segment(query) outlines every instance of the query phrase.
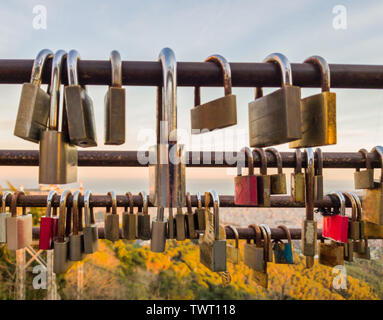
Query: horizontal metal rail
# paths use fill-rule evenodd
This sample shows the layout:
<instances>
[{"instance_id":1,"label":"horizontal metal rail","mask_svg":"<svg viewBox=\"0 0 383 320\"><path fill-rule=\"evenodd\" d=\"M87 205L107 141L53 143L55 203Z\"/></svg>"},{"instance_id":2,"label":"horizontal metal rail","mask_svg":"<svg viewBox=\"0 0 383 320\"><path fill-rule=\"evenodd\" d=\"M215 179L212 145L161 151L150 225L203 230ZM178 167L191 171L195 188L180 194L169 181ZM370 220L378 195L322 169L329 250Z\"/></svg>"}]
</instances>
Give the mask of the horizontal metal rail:
<instances>
[{"instance_id":1,"label":"horizontal metal rail","mask_svg":"<svg viewBox=\"0 0 383 320\"><path fill-rule=\"evenodd\" d=\"M147 164L141 164L137 158L138 151L78 151L78 165L90 167L128 167L147 166ZM217 152L207 151L203 152L197 151L191 151L186 153L187 167L236 167L236 162L232 160L236 158L238 152ZM359 167L364 168L366 164L362 154L358 152L323 152L323 168L355 168ZM0 150L0 166L39 166L39 152L32 150ZM292 168L296 167L295 152L281 152L283 167L288 168ZM376 153L369 153L368 156L374 168L382 167L380 161ZM276 167L276 160L272 154L267 153L267 163L268 167ZM258 154L254 154L254 167L260 167L260 158ZM306 165L306 156L304 152L302 154L304 168ZM144 154L147 158L148 151Z\"/></svg>"},{"instance_id":2,"label":"horizontal metal rail","mask_svg":"<svg viewBox=\"0 0 383 320\"><path fill-rule=\"evenodd\" d=\"M331 76L331 88L372 88L379 89L383 88L383 76L382 65L362 65L330 64ZM281 73L277 65L270 63L235 63L230 63L232 76L232 85L236 87L278 87L281 83ZM216 64L207 62L177 62L177 80L179 86L222 86L222 71ZM122 61L122 77L123 85L138 86L162 86L162 76L161 63L154 61ZM81 60L78 64L79 83L89 85L111 85L111 68L109 60L98 61L94 60ZM7 84L19 84L30 81L33 60L0 59L0 83ZM295 85L303 87L320 87L320 72L314 65L305 63L292 63L292 78ZM47 63L43 73L43 83L48 83L50 79L51 63ZM67 76L65 67L62 76L62 82L66 83Z\"/></svg>"}]
</instances>

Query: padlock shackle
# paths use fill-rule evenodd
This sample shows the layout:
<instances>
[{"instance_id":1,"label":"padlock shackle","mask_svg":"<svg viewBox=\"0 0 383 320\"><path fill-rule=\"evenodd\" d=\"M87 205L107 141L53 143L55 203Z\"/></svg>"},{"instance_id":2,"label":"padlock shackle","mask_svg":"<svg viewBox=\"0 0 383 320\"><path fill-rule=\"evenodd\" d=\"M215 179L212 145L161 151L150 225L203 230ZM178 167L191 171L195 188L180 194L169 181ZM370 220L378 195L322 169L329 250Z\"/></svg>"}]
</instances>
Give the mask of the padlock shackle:
<instances>
[{"instance_id":1,"label":"padlock shackle","mask_svg":"<svg viewBox=\"0 0 383 320\"><path fill-rule=\"evenodd\" d=\"M365 149L363 148L357 151L360 153L361 153L365 161L366 170L367 169L372 169L371 161L368 157L368 151ZM358 167L357 166L356 171L360 171L360 167Z\"/></svg>"},{"instance_id":2,"label":"padlock shackle","mask_svg":"<svg viewBox=\"0 0 383 320\"><path fill-rule=\"evenodd\" d=\"M11 193L13 192L8 191L5 191L2 196L2 202L1 209L1 213L5 213L6 211L6 201L8 196L13 194Z\"/></svg>"},{"instance_id":3,"label":"padlock shackle","mask_svg":"<svg viewBox=\"0 0 383 320\"><path fill-rule=\"evenodd\" d=\"M51 50L47 49L42 49L37 55L34 61L31 74L31 78L30 82L35 85L40 86L42 81L41 79L42 77L42 72L45 64L48 59L53 57L53 53Z\"/></svg>"},{"instance_id":4,"label":"padlock shackle","mask_svg":"<svg viewBox=\"0 0 383 320\"><path fill-rule=\"evenodd\" d=\"M79 85L78 79L77 64L80 59L80 55L78 51L74 49L70 50L67 56L66 63L67 61L67 68L68 84L69 86L78 85Z\"/></svg>"},{"instance_id":5,"label":"padlock shackle","mask_svg":"<svg viewBox=\"0 0 383 320\"><path fill-rule=\"evenodd\" d=\"M269 152L269 153L273 154L276 160L278 170L278 174L282 174L283 172L283 165L282 158L280 152L276 149L272 147L265 149L265 152Z\"/></svg>"},{"instance_id":6,"label":"padlock shackle","mask_svg":"<svg viewBox=\"0 0 383 320\"><path fill-rule=\"evenodd\" d=\"M197 207L198 209L202 209L202 204L201 193L198 191L196 195L197 197Z\"/></svg>"},{"instance_id":7,"label":"padlock shackle","mask_svg":"<svg viewBox=\"0 0 383 320\"><path fill-rule=\"evenodd\" d=\"M357 208L357 221L361 221L362 217L362 204L358 195L354 192L349 192L354 198L356 202Z\"/></svg>"},{"instance_id":8,"label":"padlock shackle","mask_svg":"<svg viewBox=\"0 0 383 320\"><path fill-rule=\"evenodd\" d=\"M323 156L321 148L317 148L315 149L315 153L317 160L317 165L315 167L315 175L323 175Z\"/></svg>"},{"instance_id":9,"label":"padlock shackle","mask_svg":"<svg viewBox=\"0 0 383 320\"><path fill-rule=\"evenodd\" d=\"M205 192L205 206L206 210L208 210L210 206L210 198L211 196L213 201L214 219L214 234L215 240L219 240L219 197L216 191L212 189L207 192Z\"/></svg>"},{"instance_id":10,"label":"padlock shackle","mask_svg":"<svg viewBox=\"0 0 383 320\"><path fill-rule=\"evenodd\" d=\"M356 201L353 195L350 194L352 193L347 192L343 192L343 195L347 198L348 198L351 203L352 207L352 215L351 220L354 222L358 221L357 220L358 210Z\"/></svg>"},{"instance_id":11,"label":"padlock shackle","mask_svg":"<svg viewBox=\"0 0 383 320\"><path fill-rule=\"evenodd\" d=\"M110 206L106 206L106 212L110 213L110 209L112 209L112 214L117 214L117 201L116 192L114 191L110 191L106 194L111 198L112 205Z\"/></svg>"},{"instance_id":12,"label":"padlock shackle","mask_svg":"<svg viewBox=\"0 0 383 320\"><path fill-rule=\"evenodd\" d=\"M261 175L267 175L267 158L265 152L262 148L254 148L253 151L253 155L255 151L258 155L259 155L261 164L260 165L260 171Z\"/></svg>"},{"instance_id":13,"label":"padlock shackle","mask_svg":"<svg viewBox=\"0 0 383 320\"><path fill-rule=\"evenodd\" d=\"M295 174L303 172L302 171L302 154L300 149L298 148L296 149L295 150L295 155L296 165L294 169L294 172Z\"/></svg>"},{"instance_id":14,"label":"padlock shackle","mask_svg":"<svg viewBox=\"0 0 383 320\"><path fill-rule=\"evenodd\" d=\"M237 176L241 176L242 174L242 167L246 166L245 165L246 160L247 160L248 168L248 175L254 175L254 161L251 149L247 146L242 148L239 155L240 159L237 160ZM244 157L241 156L244 155Z\"/></svg>"},{"instance_id":15,"label":"padlock shackle","mask_svg":"<svg viewBox=\"0 0 383 320\"><path fill-rule=\"evenodd\" d=\"M239 247L239 234L237 228L232 225L227 225L225 226L229 228L233 231L235 238L235 248L238 249Z\"/></svg>"},{"instance_id":16,"label":"padlock shackle","mask_svg":"<svg viewBox=\"0 0 383 320\"><path fill-rule=\"evenodd\" d=\"M134 212L134 201L133 196L131 192L127 192L125 195L127 196L129 205L129 214L133 214ZM126 211L128 211L126 206L124 209Z\"/></svg>"},{"instance_id":17,"label":"padlock shackle","mask_svg":"<svg viewBox=\"0 0 383 320\"><path fill-rule=\"evenodd\" d=\"M338 191L334 191L329 194L329 195L331 199L331 195L337 197L340 203L340 208L339 206L340 214L340 215L345 216L345 203L346 201L344 196L342 192Z\"/></svg>"},{"instance_id":18,"label":"padlock shackle","mask_svg":"<svg viewBox=\"0 0 383 320\"><path fill-rule=\"evenodd\" d=\"M187 192L186 197L187 213L189 214L193 214L192 209L191 195L190 192Z\"/></svg>"},{"instance_id":19,"label":"padlock shackle","mask_svg":"<svg viewBox=\"0 0 383 320\"><path fill-rule=\"evenodd\" d=\"M286 86L287 85L291 86L293 85L292 74L291 64L290 63L286 56L280 53L273 53L269 55L262 61L266 63L272 62L270 63L278 64L279 67L281 72L282 82L282 86Z\"/></svg>"},{"instance_id":20,"label":"padlock shackle","mask_svg":"<svg viewBox=\"0 0 383 320\"><path fill-rule=\"evenodd\" d=\"M79 215L79 210L81 210L81 208L79 206L79 196L82 195L80 190L76 190L74 194L73 193L72 211L72 215L73 235L78 235L79 233L79 226L80 222Z\"/></svg>"},{"instance_id":21,"label":"padlock shackle","mask_svg":"<svg viewBox=\"0 0 383 320\"><path fill-rule=\"evenodd\" d=\"M66 206L66 202L69 195L72 195L70 191L71 190L64 190L60 198L59 214L58 227L58 234L57 234L59 243L60 242L64 242L65 240L66 227L67 217L68 210Z\"/></svg>"},{"instance_id":22,"label":"padlock shackle","mask_svg":"<svg viewBox=\"0 0 383 320\"><path fill-rule=\"evenodd\" d=\"M306 220L314 220L314 177L315 173L314 154L312 148L306 148L305 150L307 161L307 167L305 170L305 202ZM296 149L296 157L300 155L301 157L300 150L301 149ZM298 162L300 160L297 160L297 164Z\"/></svg>"},{"instance_id":23,"label":"padlock shackle","mask_svg":"<svg viewBox=\"0 0 383 320\"><path fill-rule=\"evenodd\" d=\"M289 244L293 243L292 242L291 234L289 228L288 228L284 225L279 225L278 228L282 229L285 233Z\"/></svg>"},{"instance_id":24,"label":"padlock shackle","mask_svg":"<svg viewBox=\"0 0 383 320\"><path fill-rule=\"evenodd\" d=\"M264 247L265 257L268 257L270 253L269 251L269 247L271 242L271 231L269 235L269 233L267 229L265 224L261 224L259 227L263 236L264 240Z\"/></svg>"},{"instance_id":25,"label":"padlock shackle","mask_svg":"<svg viewBox=\"0 0 383 320\"><path fill-rule=\"evenodd\" d=\"M260 227L256 224L250 224L252 225L248 225L248 227L253 229L255 232L255 238L254 238L256 246L258 247L262 247L261 239L262 235Z\"/></svg>"},{"instance_id":26,"label":"padlock shackle","mask_svg":"<svg viewBox=\"0 0 383 320\"><path fill-rule=\"evenodd\" d=\"M376 146L370 151L372 152L376 152L378 155L380 159L381 165L381 170L380 183L383 183L383 147L381 146Z\"/></svg>"},{"instance_id":27,"label":"padlock shackle","mask_svg":"<svg viewBox=\"0 0 383 320\"><path fill-rule=\"evenodd\" d=\"M47 217L52 217L52 203L53 197L58 193L54 190L51 190L48 195L47 198L46 216Z\"/></svg>"},{"instance_id":28,"label":"padlock shackle","mask_svg":"<svg viewBox=\"0 0 383 320\"><path fill-rule=\"evenodd\" d=\"M91 225L95 223L94 215L92 206L91 208L90 205L90 198L92 195L92 194L91 190L87 190L85 191L84 200L84 208L85 226L87 227L91 227Z\"/></svg>"},{"instance_id":29,"label":"padlock shackle","mask_svg":"<svg viewBox=\"0 0 383 320\"><path fill-rule=\"evenodd\" d=\"M117 50L113 50L110 54L111 69L112 79L112 87L122 88L122 63L120 54Z\"/></svg>"},{"instance_id":30,"label":"padlock shackle","mask_svg":"<svg viewBox=\"0 0 383 320\"><path fill-rule=\"evenodd\" d=\"M148 214L148 197L145 192L146 191L141 191L140 193L139 191L139 195L142 199L143 205L143 214Z\"/></svg>"},{"instance_id":31,"label":"padlock shackle","mask_svg":"<svg viewBox=\"0 0 383 320\"><path fill-rule=\"evenodd\" d=\"M331 85L330 78L330 69L329 65L326 60L323 57L315 55L308 58L303 62L305 63L309 63L319 67L321 76L321 84L322 92L329 92L330 90L330 83Z\"/></svg>"},{"instance_id":32,"label":"padlock shackle","mask_svg":"<svg viewBox=\"0 0 383 320\"><path fill-rule=\"evenodd\" d=\"M15 191L12 196L11 203L11 208L10 206L11 212L11 216L13 217L17 217L17 202L20 195L24 195L26 194L22 191ZM24 214L25 207L23 207L23 212Z\"/></svg>"}]
</instances>

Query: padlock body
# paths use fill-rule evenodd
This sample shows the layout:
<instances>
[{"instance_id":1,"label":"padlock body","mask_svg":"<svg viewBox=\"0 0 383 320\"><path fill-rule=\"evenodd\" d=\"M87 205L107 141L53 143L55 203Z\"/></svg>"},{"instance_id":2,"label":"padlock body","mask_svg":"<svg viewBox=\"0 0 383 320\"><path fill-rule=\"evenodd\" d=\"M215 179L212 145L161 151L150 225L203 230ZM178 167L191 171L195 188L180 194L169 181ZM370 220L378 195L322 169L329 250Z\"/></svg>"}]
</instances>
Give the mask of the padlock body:
<instances>
[{"instance_id":1,"label":"padlock body","mask_svg":"<svg viewBox=\"0 0 383 320\"><path fill-rule=\"evenodd\" d=\"M136 239L137 229L137 216L134 214L127 212L123 212L122 217L122 226L123 238L130 240L134 240Z\"/></svg>"},{"instance_id":2,"label":"padlock body","mask_svg":"<svg viewBox=\"0 0 383 320\"><path fill-rule=\"evenodd\" d=\"M275 243L273 247L273 250L275 263L280 264L294 264L292 243L283 243L283 245L279 243Z\"/></svg>"},{"instance_id":3,"label":"padlock body","mask_svg":"<svg viewBox=\"0 0 383 320\"><path fill-rule=\"evenodd\" d=\"M175 216L169 215L167 225L167 238L170 239L175 239L176 237L176 221L174 217Z\"/></svg>"},{"instance_id":4,"label":"padlock body","mask_svg":"<svg viewBox=\"0 0 383 320\"><path fill-rule=\"evenodd\" d=\"M349 262L353 262L354 253L353 244L354 243L352 239L348 239L347 243L344 244L344 260Z\"/></svg>"},{"instance_id":5,"label":"padlock body","mask_svg":"<svg viewBox=\"0 0 383 320\"><path fill-rule=\"evenodd\" d=\"M98 230L97 226L93 225L88 227L84 227L83 231L84 239L84 253L89 254L93 253L97 251L99 247L98 240Z\"/></svg>"},{"instance_id":6,"label":"padlock body","mask_svg":"<svg viewBox=\"0 0 383 320\"><path fill-rule=\"evenodd\" d=\"M344 247L335 243L324 243L320 242L319 245L319 254L318 252L319 259L319 263L327 266L334 267L338 265L343 265L344 263Z\"/></svg>"},{"instance_id":7,"label":"padlock body","mask_svg":"<svg viewBox=\"0 0 383 320\"><path fill-rule=\"evenodd\" d=\"M324 216L323 219L323 229L322 233L323 237L339 242L346 243L348 238L348 233L349 219L348 217L337 214L329 216Z\"/></svg>"},{"instance_id":8,"label":"padlock body","mask_svg":"<svg viewBox=\"0 0 383 320\"><path fill-rule=\"evenodd\" d=\"M374 182L374 173L373 169L365 169L367 170L355 171L354 174L354 181L355 189L373 189L375 185Z\"/></svg>"},{"instance_id":9,"label":"padlock body","mask_svg":"<svg viewBox=\"0 0 383 320\"><path fill-rule=\"evenodd\" d=\"M42 250L49 250L53 249L53 242L58 230L58 219L55 217L50 217L42 216L40 222L40 228L39 249Z\"/></svg>"},{"instance_id":10,"label":"padlock body","mask_svg":"<svg viewBox=\"0 0 383 320\"><path fill-rule=\"evenodd\" d=\"M78 159L76 147L72 146L67 143L63 132L59 132L54 130L46 130L41 133L39 157L39 184L65 184L72 183L77 181L77 163Z\"/></svg>"},{"instance_id":11,"label":"padlock body","mask_svg":"<svg viewBox=\"0 0 383 320\"><path fill-rule=\"evenodd\" d=\"M247 176L237 176L234 178L235 190L235 196L234 201L236 205L258 205L257 182L257 176L253 175L249 175Z\"/></svg>"},{"instance_id":12,"label":"padlock body","mask_svg":"<svg viewBox=\"0 0 383 320\"><path fill-rule=\"evenodd\" d=\"M145 240L150 240L151 238L150 219L150 215L148 214L137 213L137 227L138 239Z\"/></svg>"},{"instance_id":13,"label":"padlock body","mask_svg":"<svg viewBox=\"0 0 383 320\"><path fill-rule=\"evenodd\" d=\"M7 239L7 218L11 216L9 212L3 212L5 213L0 213L0 243L6 243Z\"/></svg>"},{"instance_id":14,"label":"padlock body","mask_svg":"<svg viewBox=\"0 0 383 320\"><path fill-rule=\"evenodd\" d=\"M214 272L219 272L226 271L226 240L214 240L214 243L208 243L204 241L200 241L200 262L210 270Z\"/></svg>"},{"instance_id":15,"label":"padlock body","mask_svg":"<svg viewBox=\"0 0 383 320\"><path fill-rule=\"evenodd\" d=\"M302 246L302 252L304 256L314 257L316 253L317 237L317 222L313 220L303 220L302 225L302 232L301 236Z\"/></svg>"},{"instance_id":16,"label":"padlock body","mask_svg":"<svg viewBox=\"0 0 383 320\"><path fill-rule=\"evenodd\" d=\"M361 221L361 230L363 233L362 235L361 233L360 239L365 238L363 237L372 238L383 239L383 226L366 221Z\"/></svg>"},{"instance_id":17,"label":"padlock body","mask_svg":"<svg viewBox=\"0 0 383 320\"><path fill-rule=\"evenodd\" d=\"M300 87L287 85L265 96L259 98L249 103L249 139L251 147L264 147L277 145L300 139L302 135L301 130L301 115L300 104L301 92Z\"/></svg>"},{"instance_id":18,"label":"padlock body","mask_svg":"<svg viewBox=\"0 0 383 320\"><path fill-rule=\"evenodd\" d=\"M46 129L49 115L50 97L48 93L44 91L37 85L30 83L23 83L22 90L14 131L14 135L26 140L37 143L40 141L40 133Z\"/></svg>"},{"instance_id":19,"label":"padlock body","mask_svg":"<svg viewBox=\"0 0 383 320\"><path fill-rule=\"evenodd\" d=\"M262 247L258 247L254 244L245 243L244 246L244 264L250 268L259 272L265 272L266 270L266 265L267 265L264 254L264 248Z\"/></svg>"},{"instance_id":20,"label":"padlock body","mask_svg":"<svg viewBox=\"0 0 383 320\"><path fill-rule=\"evenodd\" d=\"M76 235L72 234L69 237L69 260L74 261L80 261L83 259L84 255L84 238L82 233L80 233Z\"/></svg>"},{"instance_id":21,"label":"padlock body","mask_svg":"<svg viewBox=\"0 0 383 320\"><path fill-rule=\"evenodd\" d=\"M104 99L104 144L109 145L120 145L125 143L125 139L126 115L125 117L126 92L124 88L116 87L109 87Z\"/></svg>"},{"instance_id":22,"label":"padlock body","mask_svg":"<svg viewBox=\"0 0 383 320\"><path fill-rule=\"evenodd\" d=\"M322 201L323 199L323 176L321 175L315 175L314 178L314 201Z\"/></svg>"},{"instance_id":23,"label":"padlock body","mask_svg":"<svg viewBox=\"0 0 383 320\"><path fill-rule=\"evenodd\" d=\"M32 215L30 214L14 217L8 217L6 221L7 221L7 246L8 250L16 250L24 248L32 244Z\"/></svg>"},{"instance_id":24,"label":"padlock body","mask_svg":"<svg viewBox=\"0 0 383 320\"><path fill-rule=\"evenodd\" d=\"M195 214L191 213L187 213L186 215L186 219L187 235L190 239L197 239L198 237L197 233L196 232L195 218Z\"/></svg>"},{"instance_id":25,"label":"padlock body","mask_svg":"<svg viewBox=\"0 0 383 320\"><path fill-rule=\"evenodd\" d=\"M360 238L360 227L361 229L360 222L358 221L354 221L350 220L349 223L349 231L348 238L354 240L359 240Z\"/></svg>"},{"instance_id":26,"label":"padlock body","mask_svg":"<svg viewBox=\"0 0 383 320\"><path fill-rule=\"evenodd\" d=\"M206 130L211 131L215 129L220 129L235 125L237 124L237 117L236 96L231 94L225 96L195 107L191 108L191 128L193 134L197 133L201 133L201 131Z\"/></svg>"},{"instance_id":27,"label":"padlock body","mask_svg":"<svg viewBox=\"0 0 383 320\"><path fill-rule=\"evenodd\" d=\"M363 211L362 219L375 224L383 225L383 187L381 186L372 189L367 189L366 194L364 198L362 203Z\"/></svg>"},{"instance_id":28,"label":"padlock body","mask_svg":"<svg viewBox=\"0 0 383 320\"><path fill-rule=\"evenodd\" d=\"M160 253L165 251L166 243L166 237L167 221L159 221L161 220L154 219L152 223L151 247L151 251Z\"/></svg>"},{"instance_id":29,"label":"padlock body","mask_svg":"<svg viewBox=\"0 0 383 320\"><path fill-rule=\"evenodd\" d=\"M305 175L302 171L298 173L292 173L291 176L291 195L294 202L299 203L305 202Z\"/></svg>"},{"instance_id":30,"label":"padlock body","mask_svg":"<svg viewBox=\"0 0 383 320\"><path fill-rule=\"evenodd\" d=\"M354 251L355 257L361 259L365 259L370 260L371 256L370 253L370 249L366 244L365 239L363 239L359 241L354 242L356 243L356 248L354 245Z\"/></svg>"},{"instance_id":31,"label":"padlock body","mask_svg":"<svg viewBox=\"0 0 383 320\"><path fill-rule=\"evenodd\" d=\"M256 283L262 287L267 289L268 287L268 275L267 270L263 271L259 271L253 270L252 276L252 280L256 282Z\"/></svg>"},{"instance_id":32,"label":"padlock body","mask_svg":"<svg viewBox=\"0 0 383 320\"><path fill-rule=\"evenodd\" d=\"M229 245L229 243L226 247L226 251L227 259L228 261L234 264L239 264L241 260L240 254L240 250L232 245Z\"/></svg>"},{"instance_id":33,"label":"padlock body","mask_svg":"<svg viewBox=\"0 0 383 320\"><path fill-rule=\"evenodd\" d=\"M118 241L120 237L119 236L119 216L116 214L111 213L107 213L106 212L104 221L105 239L112 241Z\"/></svg>"},{"instance_id":34,"label":"padlock body","mask_svg":"<svg viewBox=\"0 0 383 320\"><path fill-rule=\"evenodd\" d=\"M177 213L175 217L176 231L176 240L179 241L184 241L186 238L186 224L185 215L181 213Z\"/></svg>"},{"instance_id":35,"label":"padlock body","mask_svg":"<svg viewBox=\"0 0 383 320\"><path fill-rule=\"evenodd\" d=\"M286 180L286 174L284 173L280 173L282 174L274 174L270 175L271 191L271 194L285 194L287 193Z\"/></svg>"},{"instance_id":36,"label":"padlock body","mask_svg":"<svg viewBox=\"0 0 383 320\"><path fill-rule=\"evenodd\" d=\"M257 194L258 206L263 207L270 207L271 205L270 192L270 176L266 175L256 175L257 181Z\"/></svg>"},{"instance_id":37,"label":"padlock body","mask_svg":"<svg viewBox=\"0 0 383 320\"><path fill-rule=\"evenodd\" d=\"M97 140L95 122L92 100L85 90L79 85L70 85L65 87L65 105L67 120L69 140L70 143L84 148L97 146Z\"/></svg>"},{"instance_id":38,"label":"padlock body","mask_svg":"<svg viewBox=\"0 0 383 320\"><path fill-rule=\"evenodd\" d=\"M195 208L195 217L196 229L199 230L204 230L206 229L205 214L205 209L201 208L197 208L196 210Z\"/></svg>"},{"instance_id":39,"label":"padlock body","mask_svg":"<svg viewBox=\"0 0 383 320\"><path fill-rule=\"evenodd\" d=\"M54 243L54 255L53 268L53 272L57 274L66 273L70 267L71 265L68 260L69 260L69 240L65 238L64 242L63 242L56 240Z\"/></svg>"},{"instance_id":40,"label":"padlock body","mask_svg":"<svg viewBox=\"0 0 383 320\"><path fill-rule=\"evenodd\" d=\"M332 92L321 92L321 93L301 99L301 117L302 135L301 139L289 143L289 148L302 148L337 144L336 111L336 93Z\"/></svg>"}]
</instances>

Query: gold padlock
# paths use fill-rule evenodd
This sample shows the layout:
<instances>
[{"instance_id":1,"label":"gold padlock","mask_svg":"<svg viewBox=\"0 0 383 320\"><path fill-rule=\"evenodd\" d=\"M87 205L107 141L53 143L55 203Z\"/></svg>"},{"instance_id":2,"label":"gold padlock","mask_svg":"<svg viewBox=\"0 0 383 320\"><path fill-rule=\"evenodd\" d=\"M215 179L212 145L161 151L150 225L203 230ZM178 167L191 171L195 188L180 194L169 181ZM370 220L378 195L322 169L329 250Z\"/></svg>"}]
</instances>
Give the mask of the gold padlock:
<instances>
[{"instance_id":1,"label":"gold padlock","mask_svg":"<svg viewBox=\"0 0 383 320\"><path fill-rule=\"evenodd\" d=\"M323 200L324 187L323 182L323 157L322 152L320 148L315 149L315 153L317 157L317 166L315 166L314 185L314 201L319 201Z\"/></svg>"},{"instance_id":2,"label":"gold padlock","mask_svg":"<svg viewBox=\"0 0 383 320\"><path fill-rule=\"evenodd\" d=\"M279 151L274 148L267 148L265 151L273 154L276 160L278 169L278 173L270 175L271 183L271 194L285 194L287 193L286 182L286 175L283 171L282 166L282 158L279 152Z\"/></svg>"},{"instance_id":3,"label":"gold padlock","mask_svg":"<svg viewBox=\"0 0 383 320\"><path fill-rule=\"evenodd\" d=\"M272 239L271 241L271 230L268 225L264 224L260 224L261 231L264 236L265 240L264 249L265 247L265 258L267 262L273 262Z\"/></svg>"},{"instance_id":4,"label":"gold padlock","mask_svg":"<svg viewBox=\"0 0 383 320\"><path fill-rule=\"evenodd\" d=\"M319 244L319 263L327 266L334 267L338 265L343 265L344 263L344 248L342 244L337 243L334 241L327 243L322 238Z\"/></svg>"},{"instance_id":5,"label":"gold padlock","mask_svg":"<svg viewBox=\"0 0 383 320\"><path fill-rule=\"evenodd\" d=\"M258 206L263 207L270 207L271 205L270 190L271 186L271 182L270 177L267 173L267 160L266 155L264 150L260 148L254 148L253 153L253 159L255 156L255 152L260 158L260 174L256 174L257 180L258 205Z\"/></svg>"},{"instance_id":6,"label":"gold padlock","mask_svg":"<svg viewBox=\"0 0 383 320\"><path fill-rule=\"evenodd\" d=\"M234 246L231 244L227 244L226 251L227 249L227 260L233 264L238 264L241 262L241 258L239 246L239 235L237 230L234 226L230 225L226 226L231 229L233 231L235 238L235 246Z\"/></svg>"},{"instance_id":7,"label":"gold padlock","mask_svg":"<svg viewBox=\"0 0 383 320\"><path fill-rule=\"evenodd\" d=\"M355 189L372 189L375 187L374 182L374 169L372 168L370 159L368 157L368 151L365 149L360 149L358 152L362 154L365 160L366 166L366 170L360 170L360 167L356 168L356 170L354 173L354 181Z\"/></svg>"},{"instance_id":8,"label":"gold padlock","mask_svg":"<svg viewBox=\"0 0 383 320\"><path fill-rule=\"evenodd\" d=\"M360 224L358 220L358 208L357 203L353 194L348 192L343 192L344 196L350 200L352 207L352 214L350 220L349 218L348 234L348 238L352 240L359 240L360 238Z\"/></svg>"},{"instance_id":9,"label":"gold padlock","mask_svg":"<svg viewBox=\"0 0 383 320\"><path fill-rule=\"evenodd\" d=\"M295 172L291 174L291 196L294 202L299 203L305 202L305 175L302 171L302 157L301 150L296 148L295 153L296 161L296 165L294 171Z\"/></svg>"}]
</instances>

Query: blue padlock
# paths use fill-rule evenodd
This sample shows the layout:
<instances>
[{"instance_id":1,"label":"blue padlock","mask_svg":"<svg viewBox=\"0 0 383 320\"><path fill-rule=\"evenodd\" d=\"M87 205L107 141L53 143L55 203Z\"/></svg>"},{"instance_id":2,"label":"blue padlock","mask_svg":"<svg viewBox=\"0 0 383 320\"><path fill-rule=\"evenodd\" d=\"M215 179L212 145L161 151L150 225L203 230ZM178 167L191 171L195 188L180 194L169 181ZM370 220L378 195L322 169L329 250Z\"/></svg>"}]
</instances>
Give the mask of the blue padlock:
<instances>
[{"instance_id":1,"label":"blue padlock","mask_svg":"<svg viewBox=\"0 0 383 320\"><path fill-rule=\"evenodd\" d=\"M275 240L274 243L273 247L274 257L275 263L280 264L294 264L293 248L290 231L287 227L282 225L277 228L281 228L286 234L288 242L286 243L285 243L279 239Z\"/></svg>"}]
</instances>

